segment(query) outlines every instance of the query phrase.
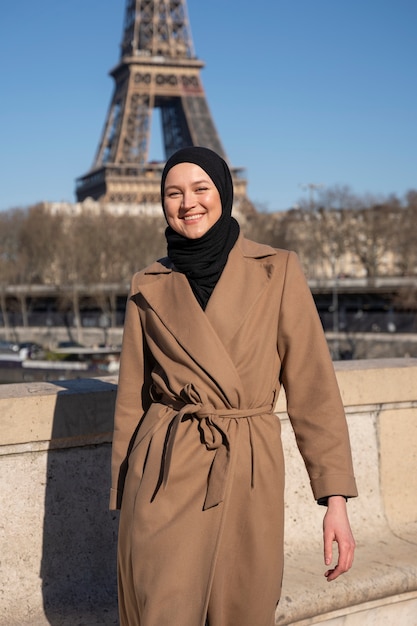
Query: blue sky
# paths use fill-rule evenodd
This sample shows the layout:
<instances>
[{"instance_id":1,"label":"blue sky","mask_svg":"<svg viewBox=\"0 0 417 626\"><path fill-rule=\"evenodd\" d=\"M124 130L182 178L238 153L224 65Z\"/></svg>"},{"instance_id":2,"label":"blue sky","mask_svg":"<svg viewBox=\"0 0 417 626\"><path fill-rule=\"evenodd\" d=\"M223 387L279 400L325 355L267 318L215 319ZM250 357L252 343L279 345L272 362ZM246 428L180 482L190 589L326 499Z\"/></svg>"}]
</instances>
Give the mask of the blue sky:
<instances>
[{"instance_id":1,"label":"blue sky","mask_svg":"<svg viewBox=\"0 0 417 626\"><path fill-rule=\"evenodd\" d=\"M188 0L188 10L196 55L207 64L201 75L213 119L232 165L246 167L249 196L258 206L271 211L288 209L305 195L304 184L349 185L354 193L386 196L393 193L401 197L410 189L417 189L417 2L413 0L259 0L253 3L240 0ZM0 112L0 210L42 201L74 201L75 178L87 172L95 155L113 88L108 72L118 61L126 0L21 0L3 3L0 16L0 61L1 83ZM150 158L163 159L158 132L154 130Z\"/></svg>"}]
</instances>

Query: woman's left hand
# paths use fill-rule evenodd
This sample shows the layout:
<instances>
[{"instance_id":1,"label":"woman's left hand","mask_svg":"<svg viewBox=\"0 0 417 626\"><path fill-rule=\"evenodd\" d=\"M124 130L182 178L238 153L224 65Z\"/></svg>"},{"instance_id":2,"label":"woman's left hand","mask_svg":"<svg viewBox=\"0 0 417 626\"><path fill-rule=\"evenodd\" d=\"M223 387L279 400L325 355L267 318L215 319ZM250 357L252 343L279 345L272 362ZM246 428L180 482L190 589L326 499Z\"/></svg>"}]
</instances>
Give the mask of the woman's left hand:
<instances>
[{"instance_id":1,"label":"woman's left hand","mask_svg":"<svg viewBox=\"0 0 417 626\"><path fill-rule=\"evenodd\" d=\"M351 567L353 562L355 546L355 541L351 529L347 514L346 499L342 496L330 496L328 500L328 507L323 522L324 554L324 561L327 566L331 564L333 553L333 542L338 543L338 560L335 567L327 570L324 574L329 582L336 579L340 575L348 571Z\"/></svg>"}]
</instances>

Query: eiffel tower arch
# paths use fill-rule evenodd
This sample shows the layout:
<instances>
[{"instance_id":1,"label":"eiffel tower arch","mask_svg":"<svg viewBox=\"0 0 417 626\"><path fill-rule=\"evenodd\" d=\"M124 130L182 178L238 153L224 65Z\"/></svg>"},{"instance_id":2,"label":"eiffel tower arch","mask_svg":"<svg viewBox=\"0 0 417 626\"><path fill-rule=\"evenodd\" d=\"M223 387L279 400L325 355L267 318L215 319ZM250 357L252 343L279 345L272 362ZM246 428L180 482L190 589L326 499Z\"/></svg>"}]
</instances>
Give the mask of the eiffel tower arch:
<instances>
[{"instance_id":1,"label":"eiffel tower arch","mask_svg":"<svg viewBox=\"0 0 417 626\"><path fill-rule=\"evenodd\" d=\"M194 145L207 146L228 160L212 119L200 76L204 63L195 56L187 14L186 0L126 0L125 15L119 63L110 73L116 83L98 149L91 170L76 180L76 195L79 202L89 197L103 202L137 204L158 203L160 198L160 178L164 163L149 161L149 153L152 113L154 109L159 109L162 128L163 145L166 159L179 148ZM235 190L236 204L251 206L246 196L246 184L242 169L231 167Z\"/></svg>"}]
</instances>

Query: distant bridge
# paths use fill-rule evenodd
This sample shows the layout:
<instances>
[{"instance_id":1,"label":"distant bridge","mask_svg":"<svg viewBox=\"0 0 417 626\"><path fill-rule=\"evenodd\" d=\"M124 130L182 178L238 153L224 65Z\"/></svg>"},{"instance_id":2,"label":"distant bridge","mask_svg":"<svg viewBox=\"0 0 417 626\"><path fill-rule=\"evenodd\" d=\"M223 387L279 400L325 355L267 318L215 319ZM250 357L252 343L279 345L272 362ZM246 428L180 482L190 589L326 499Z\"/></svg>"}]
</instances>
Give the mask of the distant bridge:
<instances>
[{"instance_id":1,"label":"distant bridge","mask_svg":"<svg viewBox=\"0 0 417 626\"><path fill-rule=\"evenodd\" d=\"M404 288L417 289L417 276L399 277L364 277L358 278L342 276L334 278L309 279L308 283L313 293L330 293L337 286L339 293L368 293L393 294ZM113 294L126 296L129 288L129 283L119 282L121 283L96 283L88 285L82 284L67 285L43 284L0 285L0 293L3 297L19 299L27 297L34 298L49 297L55 299L67 295L77 293L81 296L94 296L100 294Z\"/></svg>"},{"instance_id":2,"label":"distant bridge","mask_svg":"<svg viewBox=\"0 0 417 626\"><path fill-rule=\"evenodd\" d=\"M400 295L417 293L417 276L407 277L394 277L356 278L340 276L334 279L310 279L309 283L325 330L360 332L417 332L417 294L405 307ZM128 283L118 283L85 285L81 284L67 285L16 285L0 286L0 327L61 326L98 327L115 327L123 325L125 305L129 287Z\"/></svg>"},{"instance_id":3,"label":"distant bridge","mask_svg":"<svg viewBox=\"0 0 417 626\"><path fill-rule=\"evenodd\" d=\"M357 278L340 276L336 278L324 279L312 279L308 281L313 294L332 293L336 286L339 293L354 293L388 295L392 295L397 293L403 289L412 289L417 290L417 276L403 277L369 277Z\"/></svg>"}]
</instances>

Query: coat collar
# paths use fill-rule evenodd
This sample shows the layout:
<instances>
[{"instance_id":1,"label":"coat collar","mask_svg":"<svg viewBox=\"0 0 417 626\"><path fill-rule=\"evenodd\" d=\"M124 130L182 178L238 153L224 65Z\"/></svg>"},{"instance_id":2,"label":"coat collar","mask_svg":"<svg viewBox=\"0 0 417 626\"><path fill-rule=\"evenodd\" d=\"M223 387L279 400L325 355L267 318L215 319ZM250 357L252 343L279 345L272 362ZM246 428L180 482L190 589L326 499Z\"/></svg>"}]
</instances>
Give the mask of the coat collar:
<instances>
[{"instance_id":1,"label":"coat collar","mask_svg":"<svg viewBox=\"0 0 417 626\"><path fill-rule=\"evenodd\" d=\"M181 273L176 271L168 258L162 259L154 263L143 272L140 287L140 292L168 330L189 354L217 383L223 391L231 406L238 406L243 399L244 393L239 376L229 354L228 347L249 313L256 305L261 294L269 283L273 272L273 266L270 257L277 253L273 248L246 240L241 235L230 253L227 263L204 312L198 303L185 276Z\"/></svg>"}]
</instances>

